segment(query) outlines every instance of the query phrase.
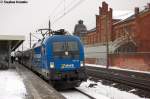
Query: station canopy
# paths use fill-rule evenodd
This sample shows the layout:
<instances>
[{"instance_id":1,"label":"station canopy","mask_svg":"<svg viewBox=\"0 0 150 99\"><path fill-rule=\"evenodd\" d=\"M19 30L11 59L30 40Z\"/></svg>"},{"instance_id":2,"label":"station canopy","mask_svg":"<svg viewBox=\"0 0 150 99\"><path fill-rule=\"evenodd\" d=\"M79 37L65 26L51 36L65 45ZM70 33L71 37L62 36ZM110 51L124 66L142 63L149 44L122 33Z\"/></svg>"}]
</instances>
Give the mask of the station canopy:
<instances>
[{"instance_id":1,"label":"station canopy","mask_svg":"<svg viewBox=\"0 0 150 99\"><path fill-rule=\"evenodd\" d=\"M25 40L25 36L15 35L0 35L0 48L5 49L7 50L9 45L11 50L11 51L15 51L15 49L19 47L23 42Z\"/></svg>"}]
</instances>

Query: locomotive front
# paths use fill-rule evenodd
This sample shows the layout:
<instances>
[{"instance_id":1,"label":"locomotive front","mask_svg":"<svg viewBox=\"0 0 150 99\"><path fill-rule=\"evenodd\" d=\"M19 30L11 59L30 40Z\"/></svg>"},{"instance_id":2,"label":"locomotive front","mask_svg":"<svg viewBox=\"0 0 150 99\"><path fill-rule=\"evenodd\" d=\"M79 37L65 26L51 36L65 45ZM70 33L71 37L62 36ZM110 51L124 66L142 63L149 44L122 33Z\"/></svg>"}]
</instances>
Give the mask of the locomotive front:
<instances>
[{"instance_id":1,"label":"locomotive front","mask_svg":"<svg viewBox=\"0 0 150 99\"><path fill-rule=\"evenodd\" d=\"M61 86L65 87L65 85L68 89L68 87L73 88L71 87L79 86L81 82L86 80L87 78L86 71L85 73L84 58L84 51L83 46L81 42L78 37L73 36L69 35L56 35L46 40L45 45L45 53L47 53L46 55L47 65L49 68L49 79L54 85L55 86L56 84L56 87Z\"/></svg>"}]
</instances>

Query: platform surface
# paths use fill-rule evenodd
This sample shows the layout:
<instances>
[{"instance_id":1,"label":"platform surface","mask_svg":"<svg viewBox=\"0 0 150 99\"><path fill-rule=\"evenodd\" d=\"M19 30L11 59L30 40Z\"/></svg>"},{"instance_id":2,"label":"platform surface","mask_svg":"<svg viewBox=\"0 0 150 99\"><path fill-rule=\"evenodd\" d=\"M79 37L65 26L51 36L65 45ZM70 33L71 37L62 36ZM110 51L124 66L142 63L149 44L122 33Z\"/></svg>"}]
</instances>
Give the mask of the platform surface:
<instances>
[{"instance_id":1,"label":"platform surface","mask_svg":"<svg viewBox=\"0 0 150 99\"><path fill-rule=\"evenodd\" d=\"M26 99L66 99L63 96L52 87L47 83L39 77L34 73L28 69L23 66L19 64L14 64L12 65L16 65L16 69L19 74L20 74L23 79L23 81L25 85L27 92Z\"/></svg>"}]
</instances>

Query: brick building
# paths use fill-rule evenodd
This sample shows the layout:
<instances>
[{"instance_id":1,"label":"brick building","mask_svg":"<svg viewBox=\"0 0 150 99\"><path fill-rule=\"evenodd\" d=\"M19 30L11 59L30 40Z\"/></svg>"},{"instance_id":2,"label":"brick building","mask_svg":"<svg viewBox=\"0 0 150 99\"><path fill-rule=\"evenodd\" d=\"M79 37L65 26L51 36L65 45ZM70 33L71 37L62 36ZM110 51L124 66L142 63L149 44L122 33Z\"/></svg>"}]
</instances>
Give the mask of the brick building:
<instances>
[{"instance_id":1,"label":"brick building","mask_svg":"<svg viewBox=\"0 0 150 99\"><path fill-rule=\"evenodd\" d=\"M112 16L113 11L112 8L108 8L108 4L106 2L102 2L102 7L99 7L99 15L96 15L96 28L89 31L88 32L85 37L86 38L85 42L87 51L89 50L91 46L106 46L106 41L108 37L109 51L110 56L109 58L111 65L119 66L125 68L137 69L142 70L150 70L150 62L148 61L150 58L150 53L149 55L150 49L150 44L147 42L150 42L150 4L148 4L146 8L144 10L140 11L138 7L135 8L134 14L127 18L123 20L113 19ZM94 62L91 63L93 63L96 62L95 57L91 58L88 58L87 56L87 60L94 59ZM95 49L96 53L99 49ZM141 62L139 63L136 62Z\"/></svg>"},{"instance_id":2,"label":"brick building","mask_svg":"<svg viewBox=\"0 0 150 99\"><path fill-rule=\"evenodd\" d=\"M132 39L132 40L134 44L137 48L137 52L149 52L150 50L150 45L146 42L150 42L150 37L149 39L150 33L150 6L148 3L149 8L147 8L140 12L139 10L140 9L136 7L135 10L135 14L131 16L126 19L119 22L113 24L113 40L115 40L121 37L127 37L131 39Z\"/></svg>"},{"instance_id":3,"label":"brick building","mask_svg":"<svg viewBox=\"0 0 150 99\"><path fill-rule=\"evenodd\" d=\"M106 31L108 34L108 38L110 42L111 38L112 34L111 35L112 29L112 11L111 7L109 10L108 8L108 4L104 2L102 3L102 7L99 7L99 15L96 15L96 27L95 31L91 31L91 29L86 36L87 38L87 44L101 43L105 44L106 42Z\"/></svg>"}]
</instances>

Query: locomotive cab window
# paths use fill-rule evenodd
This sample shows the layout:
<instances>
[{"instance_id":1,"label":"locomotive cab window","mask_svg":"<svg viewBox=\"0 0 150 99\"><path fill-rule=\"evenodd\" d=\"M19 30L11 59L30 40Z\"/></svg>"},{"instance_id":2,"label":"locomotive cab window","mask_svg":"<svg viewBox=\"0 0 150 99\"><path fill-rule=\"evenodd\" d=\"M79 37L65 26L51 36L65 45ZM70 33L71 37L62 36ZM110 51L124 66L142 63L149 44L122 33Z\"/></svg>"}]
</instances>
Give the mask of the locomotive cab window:
<instances>
[{"instance_id":1,"label":"locomotive cab window","mask_svg":"<svg viewBox=\"0 0 150 99\"><path fill-rule=\"evenodd\" d=\"M72 41L68 41L70 42L54 42L53 45L54 58L66 58L70 59L71 58L78 59L79 57L79 51L78 42Z\"/></svg>"},{"instance_id":2,"label":"locomotive cab window","mask_svg":"<svg viewBox=\"0 0 150 99\"><path fill-rule=\"evenodd\" d=\"M53 45L53 52L57 52L68 51L78 51L79 49L78 47L78 43L74 41L69 41L71 42L54 42Z\"/></svg>"},{"instance_id":3,"label":"locomotive cab window","mask_svg":"<svg viewBox=\"0 0 150 99\"><path fill-rule=\"evenodd\" d=\"M63 42L54 42L53 45L53 51L56 52L60 52L65 51L65 43Z\"/></svg>"},{"instance_id":4,"label":"locomotive cab window","mask_svg":"<svg viewBox=\"0 0 150 99\"><path fill-rule=\"evenodd\" d=\"M75 42L71 41L73 42L68 42L67 46L68 44L68 51L78 51L78 46L77 42Z\"/></svg>"}]
</instances>

